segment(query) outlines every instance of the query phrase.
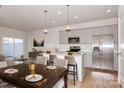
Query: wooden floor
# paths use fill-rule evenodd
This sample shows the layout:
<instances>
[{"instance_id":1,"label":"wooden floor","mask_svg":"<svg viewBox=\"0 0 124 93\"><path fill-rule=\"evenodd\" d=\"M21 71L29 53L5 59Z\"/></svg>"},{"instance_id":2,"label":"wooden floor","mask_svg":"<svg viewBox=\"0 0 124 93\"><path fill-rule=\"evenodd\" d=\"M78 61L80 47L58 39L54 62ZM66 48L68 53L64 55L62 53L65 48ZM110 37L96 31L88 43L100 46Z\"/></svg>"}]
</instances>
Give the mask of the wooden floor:
<instances>
[{"instance_id":1,"label":"wooden floor","mask_svg":"<svg viewBox=\"0 0 124 93\"><path fill-rule=\"evenodd\" d=\"M74 87L73 80L68 80L68 87L71 88L120 88L120 86L117 82L117 72L107 71L106 71L95 69L86 68L85 71L85 76L83 81L81 82L77 81L75 86Z\"/></svg>"}]
</instances>

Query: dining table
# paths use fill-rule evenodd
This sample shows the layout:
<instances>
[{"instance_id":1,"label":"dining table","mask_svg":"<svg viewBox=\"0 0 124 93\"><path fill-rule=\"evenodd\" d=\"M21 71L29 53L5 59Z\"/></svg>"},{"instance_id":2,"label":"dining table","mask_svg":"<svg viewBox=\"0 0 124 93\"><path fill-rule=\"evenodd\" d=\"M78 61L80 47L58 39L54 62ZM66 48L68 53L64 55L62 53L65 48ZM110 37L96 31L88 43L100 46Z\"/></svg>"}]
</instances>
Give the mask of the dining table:
<instances>
[{"instance_id":1,"label":"dining table","mask_svg":"<svg viewBox=\"0 0 124 93\"><path fill-rule=\"evenodd\" d=\"M64 81L64 88L67 88L67 78L68 70L65 68L57 67L56 69L52 70L47 69L47 65L37 64L35 64L35 74L42 75L43 78L40 80L36 82L32 82L26 81L26 76L30 75L31 73L30 69L29 68L29 64L23 63L24 64L20 64L12 66L5 67L0 69L0 79L1 79L9 84L10 84L18 88L50 88L54 87L55 84L61 79L65 80ZM18 71L18 72L11 74L6 74L5 71L6 70L8 69L17 69Z\"/></svg>"}]
</instances>

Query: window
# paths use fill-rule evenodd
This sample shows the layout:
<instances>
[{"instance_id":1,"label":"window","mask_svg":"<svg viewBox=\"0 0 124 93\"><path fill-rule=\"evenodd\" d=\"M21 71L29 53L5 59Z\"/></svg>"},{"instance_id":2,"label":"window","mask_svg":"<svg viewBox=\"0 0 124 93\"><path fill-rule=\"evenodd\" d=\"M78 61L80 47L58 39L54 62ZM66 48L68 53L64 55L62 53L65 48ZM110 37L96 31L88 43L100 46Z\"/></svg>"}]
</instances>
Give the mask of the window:
<instances>
[{"instance_id":1,"label":"window","mask_svg":"<svg viewBox=\"0 0 124 93\"><path fill-rule=\"evenodd\" d=\"M20 57L23 53L23 40L21 39L14 39L15 43L15 57Z\"/></svg>"},{"instance_id":2,"label":"window","mask_svg":"<svg viewBox=\"0 0 124 93\"><path fill-rule=\"evenodd\" d=\"M20 57L23 53L23 39L19 39L13 38L4 37L3 40L3 52L5 56L14 57Z\"/></svg>"},{"instance_id":3,"label":"window","mask_svg":"<svg viewBox=\"0 0 124 93\"><path fill-rule=\"evenodd\" d=\"M12 56L13 57L14 56L14 52L12 51L14 51L14 47L13 43L14 43L12 38L3 38L3 52L5 56Z\"/></svg>"}]
</instances>

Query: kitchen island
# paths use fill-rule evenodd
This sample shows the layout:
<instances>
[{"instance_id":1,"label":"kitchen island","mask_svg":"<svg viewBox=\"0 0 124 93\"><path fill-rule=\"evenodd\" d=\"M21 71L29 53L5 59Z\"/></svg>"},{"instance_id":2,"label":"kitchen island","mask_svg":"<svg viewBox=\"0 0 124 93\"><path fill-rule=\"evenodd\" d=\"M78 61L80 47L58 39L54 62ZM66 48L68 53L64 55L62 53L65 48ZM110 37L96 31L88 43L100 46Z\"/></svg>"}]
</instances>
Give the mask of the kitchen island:
<instances>
[{"instance_id":1,"label":"kitchen island","mask_svg":"<svg viewBox=\"0 0 124 93\"><path fill-rule=\"evenodd\" d=\"M78 74L78 81L82 81L85 74L84 71L84 59L85 53L84 52L78 53L80 52L72 52L72 54L74 57L77 64L77 68L78 72L77 70ZM56 57L59 59L64 59L67 54L68 56L68 53L66 52L57 52L55 53L50 53L58 56ZM51 54L43 53L43 57L44 56L48 57L49 60L49 55ZM69 75L69 78L73 78L71 76L73 75ZM72 69L72 68L71 67L71 69Z\"/></svg>"}]
</instances>

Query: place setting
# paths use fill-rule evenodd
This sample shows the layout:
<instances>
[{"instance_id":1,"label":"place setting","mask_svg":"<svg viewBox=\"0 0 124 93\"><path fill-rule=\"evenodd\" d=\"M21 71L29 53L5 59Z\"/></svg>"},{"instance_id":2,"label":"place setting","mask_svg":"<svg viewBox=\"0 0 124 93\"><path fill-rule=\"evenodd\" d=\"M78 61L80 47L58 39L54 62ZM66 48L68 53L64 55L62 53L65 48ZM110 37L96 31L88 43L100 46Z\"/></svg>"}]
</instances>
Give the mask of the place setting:
<instances>
[{"instance_id":1,"label":"place setting","mask_svg":"<svg viewBox=\"0 0 124 93\"><path fill-rule=\"evenodd\" d=\"M4 69L4 73L10 75L17 73L19 70L14 68L10 68L5 70Z\"/></svg>"},{"instance_id":2,"label":"place setting","mask_svg":"<svg viewBox=\"0 0 124 93\"><path fill-rule=\"evenodd\" d=\"M36 74L35 69L36 68L35 64L28 64L28 67L30 71L30 74L25 77L25 79L26 81L34 83L39 81L43 79L43 76L39 74Z\"/></svg>"},{"instance_id":3,"label":"place setting","mask_svg":"<svg viewBox=\"0 0 124 93\"><path fill-rule=\"evenodd\" d=\"M47 66L46 69L49 70L56 70L57 68L57 66L49 65L51 66Z\"/></svg>"},{"instance_id":4,"label":"place setting","mask_svg":"<svg viewBox=\"0 0 124 93\"><path fill-rule=\"evenodd\" d=\"M25 79L26 81L34 83L39 81L43 79L43 76L38 74L33 74L35 75L29 75L25 77Z\"/></svg>"}]
</instances>

